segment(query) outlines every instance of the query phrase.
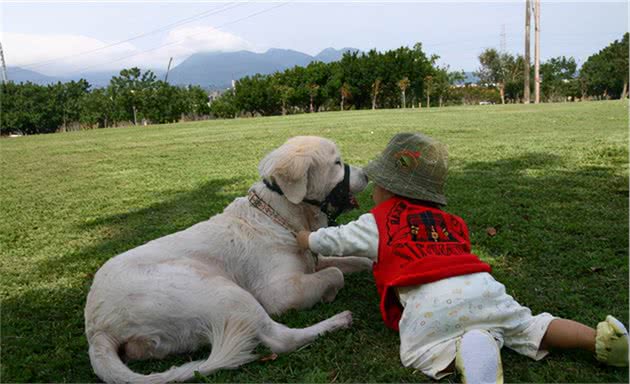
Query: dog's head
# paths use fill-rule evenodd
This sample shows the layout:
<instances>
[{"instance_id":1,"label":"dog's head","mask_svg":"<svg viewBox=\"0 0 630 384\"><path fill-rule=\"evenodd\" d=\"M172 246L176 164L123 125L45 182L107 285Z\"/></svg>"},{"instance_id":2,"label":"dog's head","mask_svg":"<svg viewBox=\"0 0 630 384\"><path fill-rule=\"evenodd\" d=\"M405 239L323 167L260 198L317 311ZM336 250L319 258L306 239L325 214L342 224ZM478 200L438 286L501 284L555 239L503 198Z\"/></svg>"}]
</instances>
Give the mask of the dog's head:
<instances>
[{"instance_id":1,"label":"dog's head","mask_svg":"<svg viewBox=\"0 0 630 384\"><path fill-rule=\"evenodd\" d=\"M290 202L297 204L305 200L323 202L338 184L344 181L345 167L338 148L332 141L320 137L306 136L298 136L290 139L284 144L267 155L260 163L258 168L260 176L265 180L275 184L279 187ZM361 169L349 166L349 189L352 194L362 191L367 186L367 178Z\"/></svg>"}]
</instances>

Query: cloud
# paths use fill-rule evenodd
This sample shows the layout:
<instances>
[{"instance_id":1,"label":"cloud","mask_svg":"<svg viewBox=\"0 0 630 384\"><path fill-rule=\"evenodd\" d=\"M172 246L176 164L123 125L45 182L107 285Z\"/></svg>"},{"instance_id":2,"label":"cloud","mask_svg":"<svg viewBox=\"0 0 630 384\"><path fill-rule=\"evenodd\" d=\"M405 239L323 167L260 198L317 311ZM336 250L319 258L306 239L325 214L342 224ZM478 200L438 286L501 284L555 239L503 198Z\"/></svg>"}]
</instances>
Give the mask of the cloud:
<instances>
[{"instance_id":1,"label":"cloud","mask_svg":"<svg viewBox=\"0 0 630 384\"><path fill-rule=\"evenodd\" d=\"M138 65L146 67L148 62L160 67L164 67L170 57L173 57L175 65L179 63L191 55L198 52L221 51L255 50L254 45L239 37L230 33L224 32L208 26L197 26L195 27L185 27L176 29L169 32L161 43L154 46L161 46L157 49L148 48L132 58L128 62L134 65Z\"/></svg>"},{"instance_id":2,"label":"cloud","mask_svg":"<svg viewBox=\"0 0 630 384\"><path fill-rule=\"evenodd\" d=\"M81 54L107 46L113 43L81 35L59 34L31 34L3 32L1 37L7 65L21 67L50 75L65 75L85 70L90 71L101 71L136 66L144 68L163 68L172 56L176 64L196 52L207 51L233 51L245 49L254 50L254 45L233 34L221 31L209 26L179 27L169 32L161 39L156 39L150 44L140 48L132 41L119 44L91 53Z\"/></svg>"},{"instance_id":3,"label":"cloud","mask_svg":"<svg viewBox=\"0 0 630 384\"><path fill-rule=\"evenodd\" d=\"M108 42L80 35L54 34L28 34L4 32L2 38L5 58L8 66L22 66L35 71L50 74L61 74L74 68L91 65L134 53L138 50L131 43L125 43L90 54L74 56L78 53L89 51L108 45Z\"/></svg>"},{"instance_id":4,"label":"cloud","mask_svg":"<svg viewBox=\"0 0 630 384\"><path fill-rule=\"evenodd\" d=\"M204 26L198 26L194 27L188 27L177 29L170 31L165 41L165 44L173 43L176 50L192 52L206 51L233 51L245 49L253 49L253 45L241 38L230 33L221 31L212 27Z\"/></svg>"}]
</instances>

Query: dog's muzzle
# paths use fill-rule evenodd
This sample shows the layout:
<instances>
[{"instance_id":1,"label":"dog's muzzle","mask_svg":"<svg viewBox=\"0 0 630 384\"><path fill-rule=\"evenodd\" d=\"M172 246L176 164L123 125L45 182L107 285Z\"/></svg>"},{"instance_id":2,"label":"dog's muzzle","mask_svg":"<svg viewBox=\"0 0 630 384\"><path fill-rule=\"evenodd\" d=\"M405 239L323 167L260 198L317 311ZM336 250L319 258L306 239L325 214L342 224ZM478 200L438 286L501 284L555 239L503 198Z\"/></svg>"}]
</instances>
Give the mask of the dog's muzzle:
<instances>
[{"instance_id":1,"label":"dog's muzzle","mask_svg":"<svg viewBox=\"0 0 630 384\"><path fill-rule=\"evenodd\" d=\"M320 210L327 215L329 226L336 226L339 224L335 221L341 213L360 207L356 199L350 191L350 168L348 164L344 164L344 178L331 191L326 197L324 201L320 202L315 200L305 199L304 201L313 205L319 206Z\"/></svg>"}]
</instances>

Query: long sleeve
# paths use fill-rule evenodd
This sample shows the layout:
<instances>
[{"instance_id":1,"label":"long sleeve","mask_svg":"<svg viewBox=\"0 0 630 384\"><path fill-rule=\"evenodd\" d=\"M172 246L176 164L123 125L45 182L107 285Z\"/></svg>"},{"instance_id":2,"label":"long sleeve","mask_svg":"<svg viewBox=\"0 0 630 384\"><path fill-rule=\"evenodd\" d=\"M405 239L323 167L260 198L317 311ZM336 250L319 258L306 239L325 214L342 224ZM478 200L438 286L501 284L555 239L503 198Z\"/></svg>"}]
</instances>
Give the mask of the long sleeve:
<instances>
[{"instance_id":1,"label":"long sleeve","mask_svg":"<svg viewBox=\"0 0 630 384\"><path fill-rule=\"evenodd\" d=\"M310 234L309 239L309 248L315 252L327 256L361 256L376 260L378 255L378 230L374 216L370 212L360 216L358 219L347 224L336 227L330 227L322 228L317 231Z\"/></svg>"}]
</instances>

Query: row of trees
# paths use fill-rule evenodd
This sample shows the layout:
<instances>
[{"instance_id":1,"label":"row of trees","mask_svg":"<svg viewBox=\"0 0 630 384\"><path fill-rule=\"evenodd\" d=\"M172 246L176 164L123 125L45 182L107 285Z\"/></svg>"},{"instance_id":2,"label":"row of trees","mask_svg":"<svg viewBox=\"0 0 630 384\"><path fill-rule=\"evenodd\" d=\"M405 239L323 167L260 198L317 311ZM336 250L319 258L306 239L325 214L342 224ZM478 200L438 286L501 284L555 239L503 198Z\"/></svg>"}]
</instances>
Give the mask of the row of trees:
<instances>
[{"instance_id":1,"label":"row of trees","mask_svg":"<svg viewBox=\"0 0 630 384\"><path fill-rule=\"evenodd\" d=\"M108 87L92 89L88 81L82 80L45 86L37 85L29 82L18 84L10 82L0 85L0 104L1 108L0 123L3 134L10 133L30 134L63 131L80 127L111 127L130 124L175 122L183 118L193 119L206 118L210 115L207 93L199 86L177 87L158 80L151 71L143 72L136 68L121 70L120 75L112 78Z\"/></svg>"},{"instance_id":2,"label":"row of trees","mask_svg":"<svg viewBox=\"0 0 630 384\"><path fill-rule=\"evenodd\" d=\"M629 51L629 35L627 32L621 40L616 40L608 46L587 59L579 72L575 58L560 57L552 58L540 65L541 95L544 101L560 101L570 99L601 98L605 99L614 98L624 98L628 95ZM524 60L522 56L499 52L494 49L487 49L479 57L481 67L476 74L480 79L480 83L495 86L498 90L502 101L520 102L523 96L523 88L524 78L523 74ZM533 88L533 68L530 77L530 87Z\"/></svg>"},{"instance_id":3,"label":"row of trees","mask_svg":"<svg viewBox=\"0 0 630 384\"><path fill-rule=\"evenodd\" d=\"M232 117L241 113L261 115L269 115L328 110L364 109L407 107L419 104L422 98L429 105L432 97L440 105L449 99L453 83L464 79L463 72L450 72L447 67L441 68L435 65L438 56L427 56L419 43L412 48L404 47L384 52L373 50L366 53L346 52L340 61L330 63L314 62L305 67L297 66L275 74L247 76L237 81L233 90L224 94L219 100L214 101L211 107L213 114L218 117Z\"/></svg>"},{"instance_id":4,"label":"row of trees","mask_svg":"<svg viewBox=\"0 0 630 384\"><path fill-rule=\"evenodd\" d=\"M524 57L488 48L479 55L480 69L474 74L480 79L478 86L453 87L455 83L461 84L465 78L463 72L452 72L446 67L435 66L437 56L427 56L419 43L412 49L404 47L382 53L372 50L367 53L347 52L340 61L328 64L315 62L305 67L297 67L269 75L257 75L243 78L237 82L235 88L213 103L211 107L213 114L218 117L232 117L240 115L268 115L327 110L393 108L423 105L427 107L457 104L476 104L481 101L518 103L523 101L524 89ZM575 58L563 56L549 59L540 66L542 100L548 102L595 98L624 98L628 92L628 33L619 41L615 41L598 53L589 57L579 73ZM534 87L533 65L531 67L530 88Z\"/></svg>"}]
</instances>

